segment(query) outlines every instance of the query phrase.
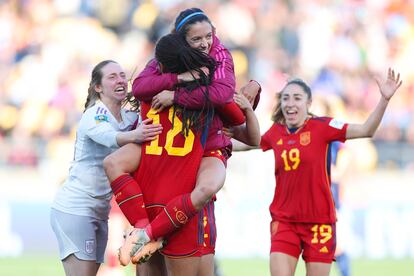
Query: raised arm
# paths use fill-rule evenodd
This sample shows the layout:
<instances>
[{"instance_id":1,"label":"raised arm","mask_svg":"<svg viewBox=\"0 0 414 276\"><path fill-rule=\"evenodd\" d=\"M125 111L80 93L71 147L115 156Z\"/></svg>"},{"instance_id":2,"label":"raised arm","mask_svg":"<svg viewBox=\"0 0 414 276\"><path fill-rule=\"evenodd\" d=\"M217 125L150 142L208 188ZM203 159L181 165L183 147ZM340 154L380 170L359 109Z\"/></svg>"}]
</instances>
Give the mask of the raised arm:
<instances>
[{"instance_id":1,"label":"raised arm","mask_svg":"<svg viewBox=\"0 0 414 276\"><path fill-rule=\"evenodd\" d=\"M373 112L369 115L368 119L362 124L349 124L346 133L346 138L349 139L369 137L372 137L377 129L383 117L385 111L388 105L389 101L403 82L400 79L400 73L396 74L396 73L393 69L389 68L388 71L388 75L386 81L381 81L376 78L377 84L381 93L381 97L376 107Z\"/></svg>"}]
</instances>

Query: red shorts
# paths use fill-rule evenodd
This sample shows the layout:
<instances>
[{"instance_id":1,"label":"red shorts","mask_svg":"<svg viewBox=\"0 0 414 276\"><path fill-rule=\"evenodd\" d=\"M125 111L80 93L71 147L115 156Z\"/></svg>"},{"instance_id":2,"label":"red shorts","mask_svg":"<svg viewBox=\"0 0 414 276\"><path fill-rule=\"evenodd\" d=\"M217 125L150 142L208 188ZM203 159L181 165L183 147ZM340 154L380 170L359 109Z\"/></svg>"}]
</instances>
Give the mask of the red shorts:
<instances>
[{"instance_id":1,"label":"red shorts","mask_svg":"<svg viewBox=\"0 0 414 276\"><path fill-rule=\"evenodd\" d=\"M194 216L188 223L168 237L165 247L161 251L162 254L168 257L173 258L198 257L209 254L215 254L216 230L214 211L214 202L210 201L203 209L203 211Z\"/></svg>"},{"instance_id":2,"label":"red shorts","mask_svg":"<svg viewBox=\"0 0 414 276\"><path fill-rule=\"evenodd\" d=\"M280 252L298 258L301 253L305 262L312 262L331 263L335 260L334 256L336 247L336 224L295 223L283 222L274 220L271 223L271 252Z\"/></svg>"},{"instance_id":3,"label":"red shorts","mask_svg":"<svg viewBox=\"0 0 414 276\"><path fill-rule=\"evenodd\" d=\"M228 146L223 148L215 150L207 151L204 152L203 157L215 157L219 159L224 163L225 167L227 167L227 160L231 157L232 153L231 152L232 150L230 146Z\"/></svg>"}]
</instances>

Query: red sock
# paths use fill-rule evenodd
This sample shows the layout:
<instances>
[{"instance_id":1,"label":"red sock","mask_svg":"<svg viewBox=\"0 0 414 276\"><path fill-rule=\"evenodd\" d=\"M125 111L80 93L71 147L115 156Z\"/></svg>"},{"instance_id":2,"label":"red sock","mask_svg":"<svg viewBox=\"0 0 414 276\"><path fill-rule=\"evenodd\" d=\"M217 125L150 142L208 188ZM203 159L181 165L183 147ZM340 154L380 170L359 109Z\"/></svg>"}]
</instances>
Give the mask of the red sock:
<instances>
[{"instance_id":1,"label":"red sock","mask_svg":"<svg viewBox=\"0 0 414 276\"><path fill-rule=\"evenodd\" d=\"M111 185L112 190L115 196L115 199L121 210L125 216L128 220L130 224L137 228L143 228L150 223L149 222L144 203L141 189L138 183L128 174L123 174L112 182Z\"/></svg>"},{"instance_id":2,"label":"red sock","mask_svg":"<svg viewBox=\"0 0 414 276\"><path fill-rule=\"evenodd\" d=\"M186 224L197 212L193 205L191 201L190 193L182 195L180 195L174 198L165 206L164 210L160 212L157 216L146 229L147 233L151 239L157 239L161 237L164 237L179 228Z\"/></svg>"}]
</instances>

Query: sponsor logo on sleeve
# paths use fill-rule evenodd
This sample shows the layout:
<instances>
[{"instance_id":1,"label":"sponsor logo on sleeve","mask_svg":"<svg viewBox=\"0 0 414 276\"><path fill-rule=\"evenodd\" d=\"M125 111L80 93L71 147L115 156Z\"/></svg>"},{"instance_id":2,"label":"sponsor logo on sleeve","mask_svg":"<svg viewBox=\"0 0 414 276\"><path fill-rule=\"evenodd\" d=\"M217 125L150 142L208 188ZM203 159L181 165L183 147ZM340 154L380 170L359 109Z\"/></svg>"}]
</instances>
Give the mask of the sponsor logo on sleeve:
<instances>
[{"instance_id":1,"label":"sponsor logo on sleeve","mask_svg":"<svg viewBox=\"0 0 414 276\"><path fill-rule=\"evenodd\" d=\"M329 126L330 126L337 129L342 129L344 125L344 123L335 119L332 119L329 124Z\"/></svg>"},{"instance_id":2,"label":"sponsor logo on sleeve","mask_svg":"<svg viewBox=\"0 0 414 276\"><path fill-rule=\"evenodd\" d=\"M100 114L102 115L97 115L95 116L95 120L96 124L103 122L109 122L108 116L106 115Z\"/></svg>"}]
</instances>

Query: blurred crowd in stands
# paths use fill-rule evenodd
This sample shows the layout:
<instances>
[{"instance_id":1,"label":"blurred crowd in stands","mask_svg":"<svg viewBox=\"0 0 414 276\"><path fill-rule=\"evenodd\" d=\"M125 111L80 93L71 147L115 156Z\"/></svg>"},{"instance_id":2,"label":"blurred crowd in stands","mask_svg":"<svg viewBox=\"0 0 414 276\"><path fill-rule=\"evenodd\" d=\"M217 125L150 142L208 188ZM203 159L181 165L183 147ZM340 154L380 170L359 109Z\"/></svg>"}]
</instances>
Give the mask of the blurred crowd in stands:
<instances>
[{"instance_id":1,"label":"blurred crowd in stands","mask_svg":"<svg viewBox=\"0 0 414 276\"><path fill-rule=\"evenodd\" d=\"M329 102L338 118L351 122L360 122L366 118L380 95L373 75L383 76L390 65L401 72L404 84L392 101L381 126L374 138L376 149L397 147L403 154L414 148L414 65L414 0L310 0L306 1L292 0L220 0L185 1L173 0L98 0L0 0L0 166L38 166L44 162L58 162L62 156L71 155L76 126L86 100L89 75L93 66L103 59L114 59L127 68L129 77L133 79L153 55L154 44L159 37L169 32L179 9L195 6L202 8L213 21L221 40L232 52L236 66L236 73L238 86L249 79L257 79L263 86L261 102L257 111L263 128L270 123L270 115L274 102L275 93L281 89L288 78L299 77L311 84L315 97ZM392 163L399 168L412 167L414 154L404 160L399 152ZM396 151L389 150L380 156L386 165Z\"/></svg>"}]
</instances>

